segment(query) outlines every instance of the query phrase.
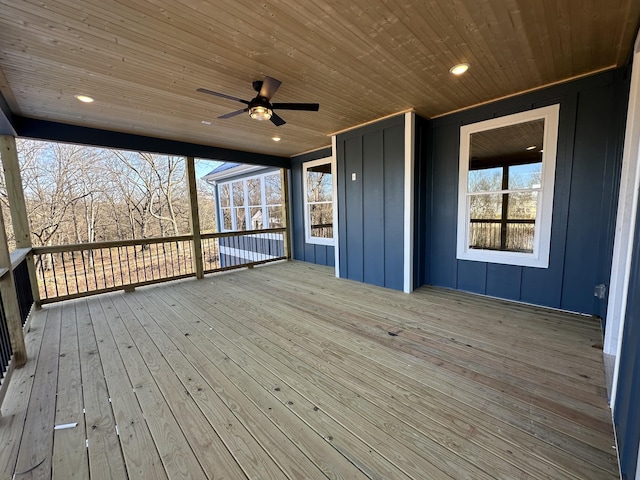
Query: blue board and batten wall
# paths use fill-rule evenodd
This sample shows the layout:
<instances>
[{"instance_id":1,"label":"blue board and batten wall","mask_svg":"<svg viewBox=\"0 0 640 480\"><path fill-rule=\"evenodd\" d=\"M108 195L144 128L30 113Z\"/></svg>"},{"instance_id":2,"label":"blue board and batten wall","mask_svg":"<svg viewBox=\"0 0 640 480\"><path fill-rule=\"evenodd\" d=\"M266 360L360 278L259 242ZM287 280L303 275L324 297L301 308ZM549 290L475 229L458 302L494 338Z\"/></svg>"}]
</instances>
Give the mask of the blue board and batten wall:
<instances>
[{"instance_id":1,"label":"blue board and batten wall","mask_svg":"<svg viewBox=\"0 0 640 480\"><path fill-rule=\"evenodd\" d=\"M291 215L292 219L291 223L293 242L293 258L295 259L332 267L335 267L335 246L310 243L306 242L304 219L304 214L303 163L332 156L332 149L329 147L305 154L297 156L291 158Z\"/></svg>"},{"instance_id":2,"label":"blue board and batten wall","mask_svg":"<svg viewBox=\"0 0 640 480\"><path fill-rule=\"evenodd\" d=\"M623 480L633 480L640 472L636 472L638 457L638 450L640 443L640 299L640 208L637 213L633 254L628 291L626 312L618 378L618 384L614 414L614 421L618 442L618 450L622 475Z\"/></svg>"},{"instance_id":3,"label":"blue board and batten wall","mask_svg":"<svg viewBox=\"0 0 640 480\"><path fill-rule=\"evenodd\" d=\"M594 287L599 284L609 285L628 88L627 69L619 69L428 121L421 135L428 135L428 144L416 150L427 148L428 152L420 160L427 163L417 167L419 195L426 198L425 212L427 219L416 218L418 226L422 222L426 231L419 245L424 260L422 278L424 283L605 317L606 301L594 297ZM549 269L505 265L456 259L457 211L460 129L462 125L559 103L560 117Z\"/></svg>"},{"instance_id":4,"label":"blue board and batten wall","mask_svg":"<svg viewBox=\"0 0 640 480\"><path fill-rule=\"evenodd\" d=\"M405 116L401 115L336 136L338 194L338 207L340 266L340 277L401 290L404 284L404 150Z\"/></svg>"}]
</instances>

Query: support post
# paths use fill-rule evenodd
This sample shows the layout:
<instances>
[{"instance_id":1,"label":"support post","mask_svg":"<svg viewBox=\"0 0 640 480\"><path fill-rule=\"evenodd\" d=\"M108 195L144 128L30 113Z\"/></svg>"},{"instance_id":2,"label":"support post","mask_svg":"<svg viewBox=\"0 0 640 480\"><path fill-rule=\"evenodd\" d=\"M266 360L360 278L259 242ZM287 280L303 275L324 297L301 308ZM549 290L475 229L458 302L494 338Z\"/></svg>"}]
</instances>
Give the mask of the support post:
<instances>
[{"instance_id":1,"label":"support post","mask_svg":"<svg viewBox=\"0 0 640 480\"><path fill-rule=\"evenodd\" d=\"M11 136L0 136L0 149L5 178L7 192L16 244L16 248L32 248L31 234L29 224L23 187L20 170L15 138ZM40 300L38 282L34 263L33 254L29 253L26 259L32 293L36 308L40 308Z\"/></svg>"},{"instance_id":2,"label":"support post","mask_svg":"<svg viewBox=\"0 0 640 480\"><path fill-rule=\"evenodd\" d=\"M204 272L202 253L201 236L199 218L199 214L197 196L197 188L195 172L195 162L194 157L187 157L186 161L190 211L190 221L193 240L193 246L194 262L196 273L196 277L201 280L204 276Z\"/></svg>"},{"instance_id":3,"label":"support post","mask_svg":"<svg viewBox=\"0 0 640 480\"><path fill-rule=\"evenodd\" d=\"M0 294L2 298L13 354L13 360L16 367L23 366L27 360L27 356L17 294L16 293L15 285L10 256L8 248L5 226L1 208L0 210L0 268L7 268L8 272L0 278Z\"/></svg>"},{"instance_id":4,"label":"support post","mask_svg":"<svg viewBox=\"0 0 640 480\"><path fill-rule=\"evenodd\" d=\"M286 229L283 236L284 244L284 253L287 260L291 260L291 231L289 209L289 190L288 171L285 167L280 170L280 172L282 199L282 215L283 225Z\"/></svg>"}]
</instances>

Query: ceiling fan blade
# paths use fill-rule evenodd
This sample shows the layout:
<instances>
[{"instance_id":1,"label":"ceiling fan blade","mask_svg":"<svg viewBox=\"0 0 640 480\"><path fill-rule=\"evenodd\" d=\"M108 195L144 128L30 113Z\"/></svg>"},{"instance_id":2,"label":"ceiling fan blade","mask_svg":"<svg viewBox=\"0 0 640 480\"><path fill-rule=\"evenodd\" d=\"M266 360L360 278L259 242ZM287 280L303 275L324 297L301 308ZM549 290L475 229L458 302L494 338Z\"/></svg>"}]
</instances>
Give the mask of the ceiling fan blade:
<instances>
[{"instance_id":1,"label":"ceiling fan blade","mask_svg":"<svg viewBox=\"0 0 640 480\"><path fill-rule=\"evenodd\" d=\"M248 112L249 109L247 108L245 109L243 109L228 113L224 115L218 117L216 118L222 119L226 119L234 117L243 113Z\"/></svg>"},{"instance_id":2,"label":"ceiling fan blade","mask_svg":"<svg viewBox=\"0 0 640 480\"><path fill-rule=\"evenodd\" d=\"M286 121L285 121L279 116L274 112L273 112L270 119L272 123L276 125L276 126L280 126L286 124Z\"/></svg>"},{"instance_id":3,"label":"ceiling fan blade","mask_svg":"<svg viewBox=\"0 0 640 480\"><path fill-rule=\"evenodd\" d=\"M273 109L290 110L313 111L319 111L319 103L273 103L272 106Z\"/></svg>"},{"instance_id":4,"label":"ceiling fan blade","mask_svg":"<svg viewBox=\"0 0 640 480\"><path fill-rule=\"evenodd\" d=\"M240 102L248 105L249 103L250 102L242 99L221 93L202 88L198 88L197 91L201 93L209 94L215 96L231 100Z\"/></svg>"},{"instance_id":5,"label":"ceiling fan blade","mask_svg":"<svg viewBox=\"0 0 640 480\"><path fill-rule=\"evenodd\" d=\"M266 76L262 84L259 94L259 96L267 98L267 100L270 100L276 92L281 84L281 81L278 80L271 77Z\"/></svg>"}]
</instances>

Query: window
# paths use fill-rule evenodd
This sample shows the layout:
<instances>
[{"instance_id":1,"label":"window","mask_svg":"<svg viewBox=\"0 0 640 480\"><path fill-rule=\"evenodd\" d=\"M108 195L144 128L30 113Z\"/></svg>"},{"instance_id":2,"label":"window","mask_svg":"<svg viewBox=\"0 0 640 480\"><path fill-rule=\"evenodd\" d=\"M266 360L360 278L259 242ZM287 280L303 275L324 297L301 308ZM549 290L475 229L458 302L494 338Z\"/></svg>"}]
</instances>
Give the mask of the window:
<instances>
[{"instance_id":1,"label":"window","mask_svg":"<svg viewBox=\"0 0 640 480\"><path fill-rule=\"evenodd\" d=\"M556 156L559 105L551 106L468 125L461 128L457 258L470 260L544 268L548 268L550 243Z\"/></svg>"},{"instance_id":2,"label":"window","mask_svg":"<svg viewBox=\"0 0 640 480\"><path fill-rule=\"evenodd\" d=\"M272 172L264 174L219 184L219 199L222 231L233 231L256 230L282 227L282 211L281 181L279 172Z\"/></svg>"},{"instance_id":3,"label":"window","mask_svg":"<svg viewBox=\"0 0 640 480\"><path fill-rule=\"evenodd\" d=\"M322 159L305 163L303 167L304 202L305 212L305 230L307 243L333 245L333 180L331 159Z\"/></svg>"}]
</instances>

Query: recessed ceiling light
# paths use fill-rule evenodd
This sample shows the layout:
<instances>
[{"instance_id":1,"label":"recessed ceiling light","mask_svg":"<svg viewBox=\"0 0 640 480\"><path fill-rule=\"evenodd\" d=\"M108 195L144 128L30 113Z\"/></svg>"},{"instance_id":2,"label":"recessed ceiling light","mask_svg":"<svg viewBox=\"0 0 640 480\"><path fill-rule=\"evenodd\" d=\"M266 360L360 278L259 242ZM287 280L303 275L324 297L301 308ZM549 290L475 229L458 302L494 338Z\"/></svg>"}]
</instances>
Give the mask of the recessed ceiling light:
<instances>
[{"instance_id":1,"label":"recessed ceiling light","mask_svg":"<svg viewBox=\"0 0 640 480\"><path fill-rule=\"evenodd\" d=\"M536 149L537 147L536 145L532 145L525 148L527 149L525 150L530 151Z\"/></svg>"},{"instance_id":2,"label":"recessed ceiling light","mask_svg":"<svg viewBox=\"0 0 640 480\"><path fill-rule=\"evenodd\" d=\"M461 63L454 66L449 70L452 74L456 75L460 75L464 73L469 69L470 65L467 63Z\"/></svg>"},{"instance_id":3,"label":"recessed ceiling light","mask_svg":"<svg viewBox=\"0 0 640 480\"><path fill-rule=\"evenodd\" d=\"M275 136L276 137L272 137L272 139L274 142L278 142L281 141L281 137Z\"/></svg>"},{"instance_id":4,"label":"recessed ceiling light","mask_svg":"<svg viewBox=\"0 0 640 480\"><path fill-rule=\"evenodd\" d=\"M80 101L84 103L91 103L95 100L93 98L85 95L75 95L75 98Z\"/></svg>"},{"instance_id":5,"label":"recessed ceiling light","mask_svg":"<svg viewBox=\"0 0 640 480\"><path fill-rule=\"evenodd\" d=\"M202 119L201 124L207 125L211 125L212 123L212 122L207 120L203 120Z\"/></svg>"}]
</instances>

